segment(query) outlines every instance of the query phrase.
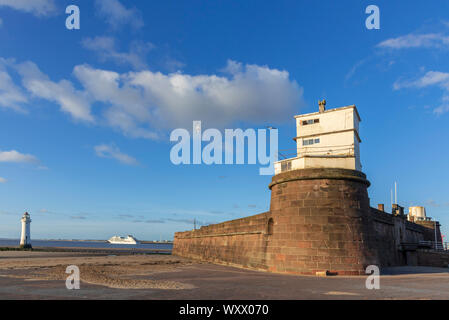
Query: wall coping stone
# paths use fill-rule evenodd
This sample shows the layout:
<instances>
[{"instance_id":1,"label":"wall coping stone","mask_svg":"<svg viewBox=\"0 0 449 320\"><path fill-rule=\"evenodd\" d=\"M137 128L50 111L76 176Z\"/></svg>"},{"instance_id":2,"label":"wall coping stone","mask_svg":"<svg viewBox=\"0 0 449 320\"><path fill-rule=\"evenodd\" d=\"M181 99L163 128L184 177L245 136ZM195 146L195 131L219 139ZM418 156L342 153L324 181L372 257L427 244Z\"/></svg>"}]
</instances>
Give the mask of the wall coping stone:
<instances>
[{"instance_id":1,"label":"wall coping stone","mask_svg":"<svg viewBox=\"0 0 449 320\"><path fill-rule=\"evenodd\" d=\"M366 179L366 175L362 172L354 170L337 168L311 168L307 169L299 169L287 171L273 176L272 181L269 185L270 191L274 185L287 182L299 180L314 180L318 179L341 180L346 180L359 182L364 184L368 187L370 186L370 182Z\"/></svg>"},{"instance_id":2,"label":"wall coping stone","mask_svg":"<svg viewBox=\"0 0 449 320\"><path fill-rule=\"evenodd\" d=\"M213 237L230 236L239 235L258 234L265 234L265 231L250 231L246 232L240 232L228 233L212 234L196 235L180 237L176 237L179 239L187 239L196 238Z\"/></svg>"}]
</instances>

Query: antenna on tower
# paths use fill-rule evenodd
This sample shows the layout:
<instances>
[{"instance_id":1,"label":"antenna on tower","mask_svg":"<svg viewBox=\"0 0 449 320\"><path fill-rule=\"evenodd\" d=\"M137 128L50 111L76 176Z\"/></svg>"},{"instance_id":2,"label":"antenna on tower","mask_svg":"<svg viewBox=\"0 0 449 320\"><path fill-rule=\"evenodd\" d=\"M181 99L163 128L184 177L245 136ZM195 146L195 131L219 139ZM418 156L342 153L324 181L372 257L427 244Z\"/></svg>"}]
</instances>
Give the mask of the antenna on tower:
<instances>
[{"instance_id":1,"label":"antenna on tower","mask_svg":"<svg viewBox=\"0 0 449 320\"><path fill-rule=\"evenodd\" d=\"M397 183L395 180L395 203L398 204L397 193Z\"/></svg>"}]
</instances>

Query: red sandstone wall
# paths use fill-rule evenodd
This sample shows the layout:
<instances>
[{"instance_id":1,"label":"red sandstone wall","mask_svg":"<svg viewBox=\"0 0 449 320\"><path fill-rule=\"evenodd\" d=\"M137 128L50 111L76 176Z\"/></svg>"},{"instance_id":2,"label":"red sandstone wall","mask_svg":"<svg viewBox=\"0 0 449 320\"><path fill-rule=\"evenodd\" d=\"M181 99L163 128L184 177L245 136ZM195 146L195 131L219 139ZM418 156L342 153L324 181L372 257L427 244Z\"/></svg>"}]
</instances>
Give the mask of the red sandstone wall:
<instances>
[{"instance_id":1,"label":"red sandstone wall","mask_svg":"<svg viewBox=\"0 0 449 320\"><path fill-rule=\"evenodd\" d=\"M389 266L410 264L416 265L442 265L447 260L441 261L436 255L413 251L404 251L404 243L415 243L421 240L433 240L433 230L407 221L370 207L367 189L369 183L362 172L342 169L309 169L291 171L274 176L270 185L272 191L270 212L204 227L198 230L175 233L173 254L194 259L275 272L298 274L315 274L320 271L328 271L343 274L355 275L364 274L367 265Z\"/></svg>"},{"instance_id":2,"label":"red sandstone wall","mask_svg":"<svg viewBox=\"0 0 449 320\"><path fill-rule=\"evenodd\" d=\"M273 180L271 203L271 213L275 222L273 236L267 251L267 262L270 271L291 273L312 274L326 270L340 274L365 274L366 265L377 264L377 252L370 244L375 237L369 213L369 200L367 192L367 182L362 175L360 180L344 180L344 174L351 170L325 170L330 179L319 179L319 175L323 173L322 169L316 170L301 170L288 172L275 176ZM298 174L314 178L298 181Z\"/></svg>"},{"instance_id":3,"label":"red sandstone wall","mask_svg":"<svg viewBox=\"0 0 449 320\"><path fill-rule=\"evenodd\" d=\"M429 250L418 250L417 253L417 257L418 265L424 266L441 267L448 267L449 265L449 253L445 252L440 252L442 251L437 252Z\"/></svg>"},{"instance_id":4,"label":"red sandstone wall","mask_svg":"<svg viewBox=\"0 0 449 320\"><path fill-rule=\"evenodd\" d=\"M434 241L435 237L434 229L435 225L435 221L422 221L414 223L407 221L405 217L397 217L371 207L371 211L374 223L374 227L376 234L375 246L377 246L380 266L418 265L425 265L432 266L432 260L425 264L426 259L417 259L418 253L415 251L410 252L407 248L417 249L419 241L424 240ZM437 230L437 241L441 243L440 231L438 222L436 222Z\"/></svg>"},{"instance_id":5,"label":"red sandstone wall","mask_svg":"<svg viewBox=\"0 0 449 320\"><path fill-rule=\"evenodd\" d=\"M437 241L441 246L442 244L442 240L441 236L440 225L438 221L416 221L415 223L421 226L426 230L424 233L424 240L431 241L435 241L435 226L436 228L436 235Z\"/></svg>"},{"instance_id":6,"label":"red sandstone wall","mask_svg":"<svg viewBox=\"0 0 449 320\"><path fill-rule=\"evenodd\" d=\"M416 264L415 260L415 256L405 252L404 250L404 244L416 244L421 240L425 240L424 232L425 233L427 229L408 221L403 217L397 217L382 211L372 208L371 207L371 212L373 219L374 227L376 234L375 245L379 253L378 252L380 266L385 266L412 265Z\"/></svg>"},{"instance_id":7,"label":"red sandstone wall","mask_svg":"<svg viewBox=\"0 0 449 320\"><path fill-rule=\"evenodd\" d=\"M266 269L266 256L267 244L270 237L267 233L268 223L270 217L270 213L263 213L258 215L253 216L204 227L198 230L176 233L173 250L173 254L186 257L218 263L242 266L247 268Z\"/></svg>"},{"instance_id":8,"label":"red sandstone wall","mask_svg":"<svg viewBox=\"0 0 449 320\"><path fill-rule=\"evenodd\" d=\"M310 274L326 270L340 274L364 274L366 265L377 264L377 252L370 244L375 236L369 213L369 201L367 193L367 182L363 174L351 170L335 169L337 170L312 169L287 172L273 177L270 213L263 214L210 226L194 231L175 234L173 253L181 256L221 263L225 263L283 273ZM273 219L272 235L268 234L268 220ZM318 176L324 172L328 175L322 179Z\"/></svg>"}]
</instances>

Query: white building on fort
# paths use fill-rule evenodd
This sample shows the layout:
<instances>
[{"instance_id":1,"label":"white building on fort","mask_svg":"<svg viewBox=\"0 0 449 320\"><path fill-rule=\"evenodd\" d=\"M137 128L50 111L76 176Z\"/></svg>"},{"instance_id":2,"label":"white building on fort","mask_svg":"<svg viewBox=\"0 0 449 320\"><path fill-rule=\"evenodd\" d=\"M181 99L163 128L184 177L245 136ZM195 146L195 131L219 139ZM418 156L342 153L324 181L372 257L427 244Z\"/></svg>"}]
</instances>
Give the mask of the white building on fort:
<instances>
[{"instance_id":1,"label":"white building on fort","mask_svg":"<svg viewBox=\"0 0 449 320\"><path fill-rule=\"evenodd\" d=\"M341 168L361 171L360 152L359 145L361 141L359 134L359 123L361 120L355 105L326 110L326 101L324 100L319 102L319 112L300 115L295 116L296 121L297 135L294 139L297 145L297 157L285 159L275 163L275 174L291 170L310 168Z\"/></svg>"}]
</instances>

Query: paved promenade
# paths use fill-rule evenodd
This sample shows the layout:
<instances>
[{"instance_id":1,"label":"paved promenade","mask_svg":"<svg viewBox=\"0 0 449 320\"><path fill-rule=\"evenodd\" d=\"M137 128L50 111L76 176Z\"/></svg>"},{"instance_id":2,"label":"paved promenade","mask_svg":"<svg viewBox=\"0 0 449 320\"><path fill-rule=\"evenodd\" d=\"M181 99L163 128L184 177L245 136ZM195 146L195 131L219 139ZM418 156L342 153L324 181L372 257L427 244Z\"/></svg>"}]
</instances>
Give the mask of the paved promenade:
<instances>
[{"instance_id":1,"label":"paved promenade","mask_svg":"<svg viewBox=\"0 0 449 320\"><path fill-rule=\"evenodd\" d=\"M414 267L403 267L384 270L380 280L380 290L366 290L365 285L366 277L347 277L333 276L324 278L311 276L299 276L275 274L240 269L231 267L195 262L169 255L98 255L78 253L14 252L0 252L0 299L253 299L257 300L262 299L449 299L449 269ZM81 273L81 290L67 290L65 286L65 267L72 264L79 265Z\"/></svg>"}]
</instances>

